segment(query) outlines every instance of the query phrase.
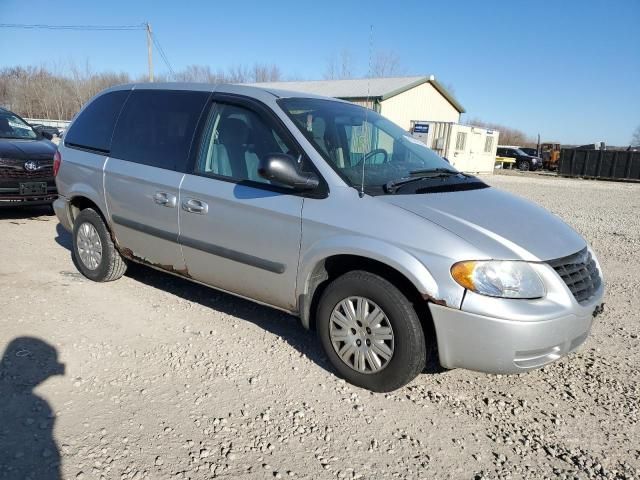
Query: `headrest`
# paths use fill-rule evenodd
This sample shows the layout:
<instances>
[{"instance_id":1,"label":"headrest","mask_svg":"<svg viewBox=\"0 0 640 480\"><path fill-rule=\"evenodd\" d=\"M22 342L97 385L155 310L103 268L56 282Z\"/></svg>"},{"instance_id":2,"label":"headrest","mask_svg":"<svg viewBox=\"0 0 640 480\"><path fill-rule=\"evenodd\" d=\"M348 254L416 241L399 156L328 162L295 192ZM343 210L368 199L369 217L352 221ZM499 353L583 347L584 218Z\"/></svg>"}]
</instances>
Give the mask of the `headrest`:
<instances>
[{"instance_id":1,"label":"headrest","mask_svg":"<svg viewBox=\"0 0 640 480\"><path fill-rule=\"evenodd\" d=\"M249 129L245 122L236 118L227 118L222 120L219 132L219 142L224 144L239 145L246 144L248 140Z\"/></svg>"}]
</instances>

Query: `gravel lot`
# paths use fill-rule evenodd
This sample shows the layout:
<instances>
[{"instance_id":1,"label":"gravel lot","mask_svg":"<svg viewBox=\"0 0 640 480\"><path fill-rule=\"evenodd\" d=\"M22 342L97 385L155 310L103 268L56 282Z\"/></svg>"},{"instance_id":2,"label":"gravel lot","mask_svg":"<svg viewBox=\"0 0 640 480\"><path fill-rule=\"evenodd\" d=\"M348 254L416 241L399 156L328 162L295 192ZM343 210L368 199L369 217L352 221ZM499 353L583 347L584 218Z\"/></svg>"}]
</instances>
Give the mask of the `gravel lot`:
<instances>
[{"instance_id":1,"label":"gravel lot","mask_svg":"<svg viewBox=\"0 0 640 480\"><path fill-rule=\"evenodd\" d=\"M640 428L638 424L640 365L638 342L640 314L640 185L542 177L538 175L499 175L486 178L491 184L539 202L571 224L589 240L600 257L607 285L606 310L597 320L590 338L578 352L541 370L518 376L494 376L459 370L422 375L412 384L391 394L376 394L351 386L333 375L313 333L305 332L291 316L141 267L133 267L121 281L95 285L78 274L70 259L70 237L46 209L0 210L0 354L5 353L0 366L0 478L64 479L275 478L640 478ZM64 375L56 374L55 352L66 368Z\"/></svg>"}]
</instances>

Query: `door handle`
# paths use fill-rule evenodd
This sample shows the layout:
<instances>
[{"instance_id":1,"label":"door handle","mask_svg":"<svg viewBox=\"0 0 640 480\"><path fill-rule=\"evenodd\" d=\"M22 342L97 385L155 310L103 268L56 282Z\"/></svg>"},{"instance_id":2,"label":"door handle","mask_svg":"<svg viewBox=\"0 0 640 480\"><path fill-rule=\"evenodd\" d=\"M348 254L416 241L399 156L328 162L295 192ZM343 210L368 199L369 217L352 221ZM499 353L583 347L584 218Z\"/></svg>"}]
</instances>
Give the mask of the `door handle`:
<instances>
[{"instance_id":1,"label":"door handle","mask_svg":"<svg viewBox=\"0 0 640 480\"><path fill-rule=\"evenodd\" d=\"M202 214L206 214L208 211L208 206L205 202L195 199L189 199L182 203L182 208L186 211L191 213Z\"/></svg>"},{"instance_id":2,"label":"door handle","mask_svg":"<svg viewBox=\"0 0 640 480\"><path fill-rule=\"evenodd\" d=\"M156 192L153 196L154 202L159 205L165 206L170 208L174 208L177 203L177 196L163 192Z\"/></svg>"}]
</instances>

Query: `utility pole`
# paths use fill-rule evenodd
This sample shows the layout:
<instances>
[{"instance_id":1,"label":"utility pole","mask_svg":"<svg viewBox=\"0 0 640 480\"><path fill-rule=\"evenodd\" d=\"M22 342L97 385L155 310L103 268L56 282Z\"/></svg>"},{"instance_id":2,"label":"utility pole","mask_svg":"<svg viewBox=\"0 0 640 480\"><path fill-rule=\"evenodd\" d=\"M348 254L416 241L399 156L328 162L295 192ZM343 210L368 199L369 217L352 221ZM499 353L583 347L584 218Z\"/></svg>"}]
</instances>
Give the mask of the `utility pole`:
<instances>
[{"instance_id":1,"label":"utility pole","mask_svg":"<svg viewBox=\"0 0 640 480\"><path fill-rule=\"evenodd\" d=\"M153 69L152 50L152 36L151 38L152 33L151 26L147 21L146 26L147 41L148 55L148 71L149 83L154 81Z\"/></svg>"}]
</instances>

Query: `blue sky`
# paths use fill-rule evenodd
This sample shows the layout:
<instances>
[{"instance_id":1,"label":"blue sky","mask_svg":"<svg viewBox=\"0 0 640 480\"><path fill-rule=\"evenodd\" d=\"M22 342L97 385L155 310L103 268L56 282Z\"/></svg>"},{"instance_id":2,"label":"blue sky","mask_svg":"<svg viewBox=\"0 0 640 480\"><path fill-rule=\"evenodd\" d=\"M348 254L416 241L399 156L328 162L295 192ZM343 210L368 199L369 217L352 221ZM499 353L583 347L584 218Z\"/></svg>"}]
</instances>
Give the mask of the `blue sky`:
<instances>
[{"instance_id":1,"label":"blue sky","mask_svg":"<svg viewBox=\"0 0 640 480\"><path fill-rule=\"evenodd\" d=\"M92 24L98 25L150 23L175 70L190 64L209 64L214 70L239 64L278 63L285 75L306 79L321 78L329 58L346 47L356 59L357 74L367 74L370 23L374 26L374 48L396 51L407 74L433 74L443 83L453 87L454 93L467 110L466 118L478 118L522 129L531 136L540 133L543 140L558 140L564 143L589 143L602 140L614 146L627 144L640 119L640 0L484 1L429 2L425 1L269 1L188 1L176 2L111 0L107 2L0 0L0 23ZM144 32L73 32L65 31L0 29L0 67L18 65L63 64L71 59L79 63L89 61L92 69L125 71L135 75L146 73L146 46ZM157 54L154 61L159 71L165 70Z\"/></svg>"}]
</instances>

